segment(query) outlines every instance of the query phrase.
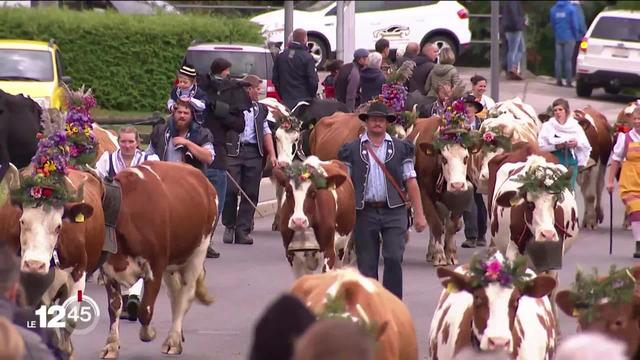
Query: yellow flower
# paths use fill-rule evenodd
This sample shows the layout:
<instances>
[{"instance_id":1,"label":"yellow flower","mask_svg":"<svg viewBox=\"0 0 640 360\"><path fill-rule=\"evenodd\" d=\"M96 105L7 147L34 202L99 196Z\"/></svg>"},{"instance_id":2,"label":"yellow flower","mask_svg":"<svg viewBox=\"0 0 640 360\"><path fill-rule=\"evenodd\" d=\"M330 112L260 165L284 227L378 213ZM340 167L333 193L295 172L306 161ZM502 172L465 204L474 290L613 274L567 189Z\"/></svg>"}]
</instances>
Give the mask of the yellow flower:
<instances>
[{"instance_id":1,"label":"yellow flower","mask_svg":"<svg viewBox=\"0 0 640 360\"><path fill-rule=\"evenodd\" d=\"M79 131L77 127L73 127L72 132L74 133L78 133Z\"/></svg>"},{"instance_id":2,"label":"yellow flower","mask_svg":"<svg viewBox=\"0 0 640 360\"><path fill-rule=\"evenodd\" d=\"M56 166L55 165L52 161L48 160L44 165L43 168L47 171L51 172L56 170Z\"/></svg>"},{"instance_id":3,"label":"yellow flower","mask_svg":"<svg viewBox=\"0 0 640 360\"><path fill-rule=\"evenodd\" d=\"M302 174L301 177L305 180L310 178L311 176L312 175L308 172L306 172Z\"/></svg>"},{"instance_id":4,"label":"yellow flower","mask_svg":"<svg viewBox=\"0 0 640 360\"><path fill-rule=\"evenodd\" d=\"M87 136L91 135L90 134L90 130L88 127L84 129L84 134Z\"/></svg>"}]
</instances>

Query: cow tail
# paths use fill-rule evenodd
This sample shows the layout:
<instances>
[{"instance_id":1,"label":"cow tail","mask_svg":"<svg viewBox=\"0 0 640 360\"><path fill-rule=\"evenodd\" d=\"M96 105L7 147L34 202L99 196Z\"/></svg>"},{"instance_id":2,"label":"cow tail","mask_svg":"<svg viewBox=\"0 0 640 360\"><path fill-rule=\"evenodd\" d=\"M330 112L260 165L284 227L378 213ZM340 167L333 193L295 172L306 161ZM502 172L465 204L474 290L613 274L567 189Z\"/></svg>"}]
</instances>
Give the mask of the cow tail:
<instances>
[{"instance_id":1,"label":"cow tail","mask_svg":"<svg viewBox=\"0 0 640 360\"><path fill-rule=\"evenodd\" d=\"M197 278L196 283L195 296L200 303L204 305L209 305L213 303L214 299L209 293L205 283L205 278L206 272L203 268L203 270Z\"/></svg>"}]
</instances>

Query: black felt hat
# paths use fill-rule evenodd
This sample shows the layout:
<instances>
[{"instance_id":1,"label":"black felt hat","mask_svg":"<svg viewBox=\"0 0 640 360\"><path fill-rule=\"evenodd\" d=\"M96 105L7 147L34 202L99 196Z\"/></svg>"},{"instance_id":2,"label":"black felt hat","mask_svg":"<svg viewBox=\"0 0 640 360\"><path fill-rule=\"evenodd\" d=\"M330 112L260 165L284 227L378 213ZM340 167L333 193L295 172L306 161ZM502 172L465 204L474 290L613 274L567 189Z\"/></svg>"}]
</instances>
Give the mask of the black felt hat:
<instances>
[{"instance_id":1,"label":"black felt hat","mask_svg":"<svg viewBox=\"0 0 640 360\"><path fill-rule=\"evenodd\" d=\"M370 106L367 113L362 113L358 115L361 120L366 121L370 117L381 117L385 118L389 122L395 122L397 117L393 114L390 114L388 109L386 105L381 102L373 102Z\"/></svg>"}]
</instances>

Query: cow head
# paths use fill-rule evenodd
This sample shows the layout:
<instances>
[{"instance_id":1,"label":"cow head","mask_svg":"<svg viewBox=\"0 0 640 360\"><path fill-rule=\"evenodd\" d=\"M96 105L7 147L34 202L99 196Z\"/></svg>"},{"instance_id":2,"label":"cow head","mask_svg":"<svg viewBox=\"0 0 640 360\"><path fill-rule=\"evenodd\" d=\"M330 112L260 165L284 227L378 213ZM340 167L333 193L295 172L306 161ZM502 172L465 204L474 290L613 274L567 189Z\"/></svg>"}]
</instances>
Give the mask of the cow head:
<instances>
[{"instance_id":1,"label":"cow head","mask_svg":"<svg viewBox=\"0 0 640 360\"><path fill-rule=\"evenodd\" d=\"M540 298L548 295L556 286L556 282L554 278L544 275L534 277L533 273L526 269L526 260L522 257L513 262L504 259L500 252L487 259L479 260L479 257L474 257L466 274L442 267L437 269L438 278L446 278L442 284L450 292L465 291L473 296L473 302L471 306L472 330L472 338L482 351L502 350L512 352L514 344L513 334L516 314L521 296Z\"/></svg>"},{"instance_id":2,"label":"cow head","mask_svg":"<svg viewBox=\"0 0 640 360\"><path fill-rule=\"evenodd\" d=\"M467 180L467 170L470 159L470 155L477 153L480 149L480 144L471 138L472 135L463 134L463 137L470 137L462 143L452 142L434 142L434 144L426 143L419 143L419 149L428 156L437 156L436 162L441 168L443 176L447 184L447 191L454 192L466 192L471 185Z\"/></svg>"},{"instance_id":3,"label":"cow head","mask_svg":"<svg viewBox=\"0 0 640 360\"><path fill-rule=\"evenodd\" d=\"M516 176L514 180L522 184L517 191L505 191L499 194L495 202L500 207L523 207L526 225L533 235L535 241L561 241L555 226L556 209L566 196L571 196L570 185L570 176L567 170L563 165L550 163L540 156L536 155L531 155L524 167L520 170L521 174Z\"/></svg>"},{"instance_id":4,"label":"cow head","mask_svg":"<svg viewBox=\"0 0 640 360\"><path fill-rule=\"evenodd\" d=\"M284 105L280 103L275 99L271 98L267 98L259 101L267 106L277 123L278 127L274 134L277 157L280 164L285 165L291 164L295 156L295 152L300 138L301 124L297 117L293 115L293 111L291 111Z\"/></svg>"},{"instance_id":5,"label":"cow head","mask_svg":"<svg viewBox=\"0 0 640 360\"><path fill-rule=\"evenodd\" d=\"M640 351L640 297L635 292L637 281L640 277L640 267L631 268L618 270L612 269L608 276L604 277L576 275L576 280L571 290L563 290L558 292L555 300L558 306L566 315L577 318L581 331L599 332L627 343L627 355L631 358Z\"/></svg>"},{"instance_id":6,"label":"cow head","mask_svg":"<svg viewBox=\"0 0 640 360\"><path fill-rule=\"evenodd\" d=\"M18 197L11 198L13 205L21 208L20 227L21 270L25 272L45 274L49 272L50 261L58 244L63 225L67 223L82 223L93 215L93 206L82 202L84 182L78 188L77 193L71 201L46 203L29 201L28 203ZM65 177L67 188L74 188L69 179ZM52 189L42 189L43 195Z\"/></svg>"},{"instance_id":7,"label":"cow head","mask_svg":"<svg viewBox=\"0 0 640 360\"><path fill-rule=\"evenodd\" d=\"M476 156L480 169L478 170L476 182L481 193L486 193L489 179L489 163L495 156L511 150L511 137L513 136L515 119L509 114L502 114L497 118L491 118L484 121L480 129L480 135L481 149Z\"/></svg>"}]
</instances>

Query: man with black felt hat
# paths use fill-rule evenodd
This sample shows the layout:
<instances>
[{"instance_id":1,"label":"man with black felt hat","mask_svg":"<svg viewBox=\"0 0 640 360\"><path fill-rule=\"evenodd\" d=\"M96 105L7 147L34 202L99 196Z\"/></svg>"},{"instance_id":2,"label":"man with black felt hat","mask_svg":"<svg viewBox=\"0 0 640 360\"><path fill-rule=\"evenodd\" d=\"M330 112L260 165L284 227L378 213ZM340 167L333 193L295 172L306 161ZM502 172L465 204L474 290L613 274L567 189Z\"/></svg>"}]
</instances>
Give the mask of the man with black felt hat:
<instances>
[{"instance_id":1,"label":"man with black felt hat","mask_svg":"<svg viewBox=\"0 0 640 360\"><path fill-rule=\"evenodd\" d=\"M359 115L360 119L366 122L366 131L361 138L350 143L343 145L339 152L339 159L349 167L355 190L356 223L354 236L357 261L359 271L366 276L378 279L378 265L381 244L384 264L383 286L402 299L402 261L409 223L407 204L410 202L415 214L415 229L421 233L426 227L426 221L423 210L414 165L415 147L411 143L391 137L386 131L388 125L395 121L395 116L389 112L386 106L380 102L374 102L367 112ZM379 241L382 233L382 245Z\"/></svg>"}]
</instances>

